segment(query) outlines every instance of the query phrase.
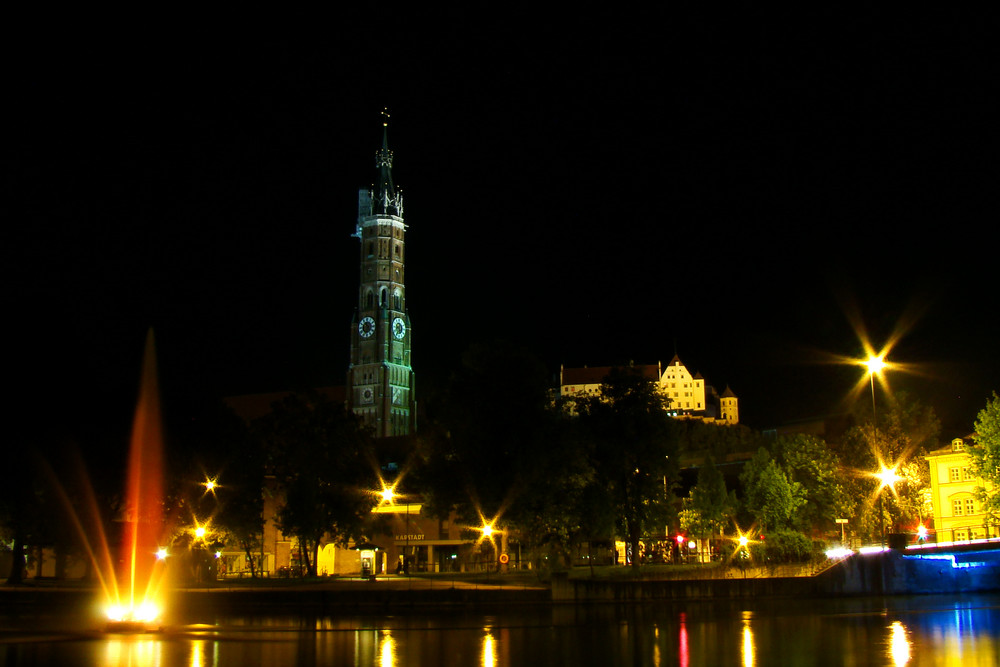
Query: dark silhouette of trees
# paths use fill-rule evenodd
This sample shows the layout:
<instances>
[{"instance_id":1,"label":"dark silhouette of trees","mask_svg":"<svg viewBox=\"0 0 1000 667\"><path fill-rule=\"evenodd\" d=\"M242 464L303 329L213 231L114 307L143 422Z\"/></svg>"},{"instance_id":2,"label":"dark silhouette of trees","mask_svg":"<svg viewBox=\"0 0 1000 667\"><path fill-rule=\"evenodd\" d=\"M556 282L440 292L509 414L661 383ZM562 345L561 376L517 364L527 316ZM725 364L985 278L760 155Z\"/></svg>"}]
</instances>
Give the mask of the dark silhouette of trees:
<instances>
[{"instance_id":1,"label":"dark silhouette of trees","mask_svg":"<svg viewBox=\"0 0 1000 667\"><path fill-rule=\"evenodd\" d=\"M653 526L666 526L672 517L672 488L677 476L677 441L672 422L665 409L665 400L655 384L628 367L614 370L601 385L600 395L577 400L576 407L580 415L581 427L589 441L595 476L594 481L617 516L622 533L631 549L633 566L639 564L639 542Z\"/></svg>"},{"instance_id":2,"label":"dark silhouette of trees","mask_svg":"<svg viewBox=\"0 0 1000 667\"><path fill-rule=\"evenodd\" d=\"M315 391L304 394L292 394L274 404L271 412L255 422L283 499L277 518L282 531L296 536L303 547L308 575L316 576L318 549L325 539L338 544L361 539L364 523L376 501L377 469L369 435L355 416Z\"/></svg>"},{"instance_id":3,"label":"dark silhouette of trees","mask_svg":"<svg viewBox=\"0 0 1000 667\"><path fill-rule=\"evenodd\" d=\"M503 341L471 345L462 356L460 367L453 373L442 393L430 402L431 419L423 425L418 442L424 466L416 474L418 484L426 496L428 511L442 517L454 511L465 525L475 528L494 521L497 528L516 524L520 537L536 555L545 551L566 562L570 538L580 530L582 493L593 477L586 451L575 438L573 421L558 409L549 391L547 372L539 360L526 350ZM504 531L500 540L505 541L509 535Z\"/></svg>"},{"instance_id":4,"label":"dark silhouette of trees","mask_svg":"<svg viewBox=\"0 0 1000 667\"><path fill-rule=\"evenodd\" d=\"M975 423L975 431L973 437L975 445L969 449L976 475L991 484L991 489L981 488L977 489L977 498L983 505L983 510L989 514L991 523L996 521L996 517L1000 512L1000 454L1000 399L995 392L992 397L978 414Z\"/></svg>"}]
</instances>

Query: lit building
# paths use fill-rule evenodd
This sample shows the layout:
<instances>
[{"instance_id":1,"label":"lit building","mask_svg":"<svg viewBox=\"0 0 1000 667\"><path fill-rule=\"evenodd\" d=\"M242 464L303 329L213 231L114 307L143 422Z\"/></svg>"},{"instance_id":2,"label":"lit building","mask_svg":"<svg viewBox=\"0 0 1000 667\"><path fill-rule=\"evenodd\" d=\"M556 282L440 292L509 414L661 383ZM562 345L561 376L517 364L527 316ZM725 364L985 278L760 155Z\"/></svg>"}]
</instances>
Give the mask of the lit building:
<instances>
[{"instance_id":1,"label":"lit building","mask_svg":"<svg viewBox=\"0 0 1000 667\"><path fill-rule=\"evenodd\" d=\"M739 423L738 399L728 386L721 398L699 373L692 374L676 355L664 369L659 363L655 365L635 365L627 367L650 381L655 382L662 393L670 402L668 409L678 418L692 418L727 424ZM564 366L560 370L560 396L566 397L599 395L602 381L612 372L613 366L569 368Z\"/></svg>"},{"instance_id":2,"label":"lit building","mask_svg":"<svg viewBox=\"0 0 1000 667\"><path fill-rule=\"evenodd\" d=\"M961 541L1000 536L1000 525L990 522L980 503L975 497L977 487L991 488L990 484L975 476L972 470L972 461L967 449L971 436L964 438L954 438L949 445L931 452L924 458L929 462L935 530L938 542Z\"/></svg>"},{"instance_id":3,"label":"lit building","mask_svg":"<svg viewBox=\"0 0 1000 667\"><path fill-rule=\"evenodd\" d=\"M382 146L375 156L379 179L373 189L363 189L359 191L358 214L355 236L360 240L360 279L357 307L351 326L350 362L347 374L347 407L372 428L376 437L407 435L415 431L415 399L414 374L411 363L411 346L412 330L406 304L405 277L405 230L402 195L395 187L392 178L392 153L388 147L387 133L388 115L384 111Z\"/></svg>"}]
</instances>

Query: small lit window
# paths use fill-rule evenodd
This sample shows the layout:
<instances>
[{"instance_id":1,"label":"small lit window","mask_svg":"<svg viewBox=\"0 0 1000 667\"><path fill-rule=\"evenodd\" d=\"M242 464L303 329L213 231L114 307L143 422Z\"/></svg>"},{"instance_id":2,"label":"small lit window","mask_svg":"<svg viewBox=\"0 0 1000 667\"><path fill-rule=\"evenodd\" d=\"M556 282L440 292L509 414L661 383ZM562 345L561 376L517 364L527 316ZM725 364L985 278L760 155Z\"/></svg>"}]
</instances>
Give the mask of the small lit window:
<instances>
[{"instance_id":1,"label":"small lit window","mask_svg":"<svg viewBox=\"0 0 1000 667\"><path fill-rule=\"evenodd\" d=\"M949 482L959 482L961 479L960 474L961 476L961 469L957 467L953 467L949 469Z\"/></svg>"},{"instance_id":2,"label":"small lit window","mask_svg":"<svg viewBox=\"0 0 1000 667\"><path fill-rule=\"evenodd\" d=\"M953 506L953 516L963 516L963 504L962 500L954 500L952 504Z\"/></svg>"},{"instance_id":3,"label":"small lit window","mask_svg":"<svg viewBox=\"0 0 1000 667\"><path fill-rule=\"evenodd\" d=\"M962 477L963 481L973 481L974 477L972 472L969 467L962 467Z\"/></svg>"},{"instance_id":4,"label":"small lit window","mask_svg":"<svg viewBox=\"0 0 1000 667\"><path fill-rule=\"evenodd\" d=\"M965 500L965 515L971 515L976 513L975 504L974 499L970 498Z\"/></svg>"}]
</instances>

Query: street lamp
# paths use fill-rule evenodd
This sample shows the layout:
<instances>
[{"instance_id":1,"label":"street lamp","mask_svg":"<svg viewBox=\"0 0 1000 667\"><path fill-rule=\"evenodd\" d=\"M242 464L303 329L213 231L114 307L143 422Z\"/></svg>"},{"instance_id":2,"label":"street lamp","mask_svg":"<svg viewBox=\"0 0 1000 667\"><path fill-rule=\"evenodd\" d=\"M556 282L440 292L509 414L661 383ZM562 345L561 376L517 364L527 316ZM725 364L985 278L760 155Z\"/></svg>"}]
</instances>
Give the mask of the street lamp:
<instances>
[{"instance_id":1,"label":"street lamp","mask_svg":"<svg viewBox=\"0 0 1000 667\"><path fill-rule=\"evenodd\" d=\"M879 506L880 528L882 536L882 547L885 548L886 544L886 538L884 522L884 496L883 489L889 487L892 492L895 493L895 489L894 485L901 479L897 473L895 467L891 468L887 468L884 463L880 463L880 471L875 475L881 482L878 490L879 496Z\"/></svg>"},{"instance_id":2,"label":"street lamp","mask_svg":"<svg viewBox=\"0 0 1000 667\"><path fill-rule=\"evenodd\" d=\"M877 356L871 355L864 363L868 370L870 381L873 411L873 420L875 417L875 404L874 381L874 376L880 373L887 365L884 359L884 353Z\"/></svg>"},{"instance_id":3,"label":"street lamp","mask_svg":"<svg viewBox=\"0 0 1000 667\"><path fill-rule=\"evenodd\" d=\"M492 549L494 562L499 570L500 558L500 551L495 542L494 535L503 531L495 527L496 517L489 521L482 517L483 526L479 528L481 535L480 542L488 540ZM489 564L486 571L489 572Z\"/></svg>"},{"instance_id":4,"label":"street lamp","mask_svg":"<svg viewBox=\"0 0 1000 667\"><path fill-rule=\"evenodd\" d=\"M381 491L376 493L380 496L379 506L389 505L398 507L397 503L397 499L403 499L405 506L404 543L403 554L403 571L404 575L409 576L409 543L410 539L409 524L409 514L411 501L409 495L397 493L394 486L388 486L383 482ZM398 479L396 483L398 485Z\"/></svg>"}]
</instances>

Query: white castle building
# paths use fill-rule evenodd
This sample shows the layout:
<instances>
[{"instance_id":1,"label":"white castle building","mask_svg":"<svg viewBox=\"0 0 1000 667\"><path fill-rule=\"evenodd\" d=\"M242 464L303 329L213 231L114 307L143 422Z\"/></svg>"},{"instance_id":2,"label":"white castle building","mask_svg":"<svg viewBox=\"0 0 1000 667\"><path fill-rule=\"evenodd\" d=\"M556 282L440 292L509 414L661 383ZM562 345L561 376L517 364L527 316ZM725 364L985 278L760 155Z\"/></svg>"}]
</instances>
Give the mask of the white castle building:
<instances>
[{"instance_id":1,"label":"white castle building","mask_svg":"<svg viewBox=\"0 0 1000 667\"><path fill-rule=\"evenodd\" d=\"M633 365L628 367L657 385L660 391L670 402L669 409L673 416L727 424L739 424L738 399L729 387L719 396L699 373L692 374L676 355L664 369L659 362L655 365ZM560 370L560 396L566 397L596 395L600 393L600 385L614 368L609 366L573 368L562 366Z\"/></svg>"}]
</instances>

